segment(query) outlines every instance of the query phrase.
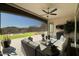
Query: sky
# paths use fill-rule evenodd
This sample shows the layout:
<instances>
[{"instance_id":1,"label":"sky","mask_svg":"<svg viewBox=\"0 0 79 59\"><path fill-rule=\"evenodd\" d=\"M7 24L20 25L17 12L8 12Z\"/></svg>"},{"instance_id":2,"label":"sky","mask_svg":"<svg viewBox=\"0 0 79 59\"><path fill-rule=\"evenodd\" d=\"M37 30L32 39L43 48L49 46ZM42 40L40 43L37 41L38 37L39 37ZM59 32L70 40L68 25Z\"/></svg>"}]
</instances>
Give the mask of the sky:
<instances>
[{"instance_id":1,"label":"sky","mask_svg":"<svg viewBox=\"0 0 79 59\"><path fill-rule=\"evenodd\" d=\"M12 27L10 26L22 28L32 26L36 26L36 27L41 25L43 23L39 21L31 18L18 15L7 13L1 12L1 28L6 27Z\"/></svg>"}]
</instances>

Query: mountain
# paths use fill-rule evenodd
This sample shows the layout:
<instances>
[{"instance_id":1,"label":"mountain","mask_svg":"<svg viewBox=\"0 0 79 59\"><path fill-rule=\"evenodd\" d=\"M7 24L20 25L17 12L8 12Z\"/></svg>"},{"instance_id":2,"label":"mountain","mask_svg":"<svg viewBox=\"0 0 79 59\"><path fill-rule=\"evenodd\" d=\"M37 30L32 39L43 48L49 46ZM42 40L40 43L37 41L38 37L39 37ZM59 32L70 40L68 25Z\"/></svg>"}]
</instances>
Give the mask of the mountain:
<instances>
[{"instance_id":1,"label":"mountain","mask_svg":"<svg viewBox=\"0 0 79 59\"><path fill-rule=\"evenodd\" d=\"M5 34L10 34L15 33L19 33L32 32L36 32L43 31L47 31L47 24L43 24L39 27L37 27L31 26L33 27L23 28L13 27L9 27L1 28L0 33Z\"/></svg>"}]
</instances>

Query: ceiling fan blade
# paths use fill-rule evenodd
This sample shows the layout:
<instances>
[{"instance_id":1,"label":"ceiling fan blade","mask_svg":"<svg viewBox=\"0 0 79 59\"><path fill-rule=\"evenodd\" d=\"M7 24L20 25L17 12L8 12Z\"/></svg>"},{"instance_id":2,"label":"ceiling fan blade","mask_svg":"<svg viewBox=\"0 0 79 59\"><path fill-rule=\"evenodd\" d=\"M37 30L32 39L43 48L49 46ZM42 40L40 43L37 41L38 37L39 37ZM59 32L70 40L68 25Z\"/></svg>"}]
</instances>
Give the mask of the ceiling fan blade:
<instances>
[{"instance_id":1,"label":"ceiling fan blade","mask_svg":"<svg viewBox=\"0 0 79 59\"><path fill-rule=\"evenodd\" d=\"M51 13L53 14L49 14L52 15L58 15L54 13Z\"/></svg>"},{"instance_id":2,"label":"ceiling fan blade","mask_svg":"<svg viewBox=\"0 0 79 59\"><path fill-rule=\"evenodd\" d=\"M48 14L48 12L44 10L41 10L44 12Z\"/></svg>"},{"instance_id":3,"label":"ceiling fan blade","mask_svg":"<svg viewBox=\"0 0 79 59\"><path fill-rule=\"evenodd\" d=\"M58 9L56 8L54 9L50 12L50 13L54 12Z\"/></svg>"},{"instance_id":4,"label":"ceiling fan blade","mask_svg":"<svg viewBox=\"0 0 79 59\"><path fill-rule=\"evenodd\" d=\"M43 14L40 16L46 16L48 14Z\"/></svg>"}]
</instances>

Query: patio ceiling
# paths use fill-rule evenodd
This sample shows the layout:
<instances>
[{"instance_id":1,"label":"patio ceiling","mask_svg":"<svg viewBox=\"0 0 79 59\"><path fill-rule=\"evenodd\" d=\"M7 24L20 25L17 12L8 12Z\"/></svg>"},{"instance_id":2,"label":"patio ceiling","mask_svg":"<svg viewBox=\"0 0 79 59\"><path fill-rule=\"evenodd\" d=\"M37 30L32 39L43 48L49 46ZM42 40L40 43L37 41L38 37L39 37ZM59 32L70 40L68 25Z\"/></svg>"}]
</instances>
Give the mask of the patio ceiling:
<instances>
[{"instance_id":1,"label":"patio ceiling","mask_svg":"<svg viewBox=\"0 0 79 59\"><path fill-rule=\"evenodd\" d=\"M47 18L45 14L44 16L45 13L41 10L44 9L45 9L49 7L50 9L51 10L55 8L59 9L58 10L54 12L58 15L53 15L51 16L50 14L50 18L51 20L49 21L54 20L52 21L57 20L63 19L64 21L65 17L68 21L69 20L73 19L74 14L75 15L77 4L73 3L14 3L14 5L16 5L22 8L27 12L28 11L33 14L38 16L39 18L39 16L43 18Z\"/></svg>"}]
</instances>

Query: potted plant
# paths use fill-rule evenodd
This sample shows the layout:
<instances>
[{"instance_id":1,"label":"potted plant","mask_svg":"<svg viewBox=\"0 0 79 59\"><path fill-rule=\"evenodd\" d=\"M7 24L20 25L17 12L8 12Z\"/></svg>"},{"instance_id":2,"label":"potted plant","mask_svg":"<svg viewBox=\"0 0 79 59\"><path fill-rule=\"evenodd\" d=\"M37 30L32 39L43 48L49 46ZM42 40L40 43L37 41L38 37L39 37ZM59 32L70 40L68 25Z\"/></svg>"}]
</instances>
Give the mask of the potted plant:
<instances>
[{"instance_id":1,"label":"potted plant","mask_svg":"<svg viewBox=\"0 0 79 59\"><path fill-rule=\"evenodd\" d=\"M9 37L8 36L4 37L5 38L1 41L1 45L5 48L10 46L11 41Z\"/></svg>"}]
</instances>

